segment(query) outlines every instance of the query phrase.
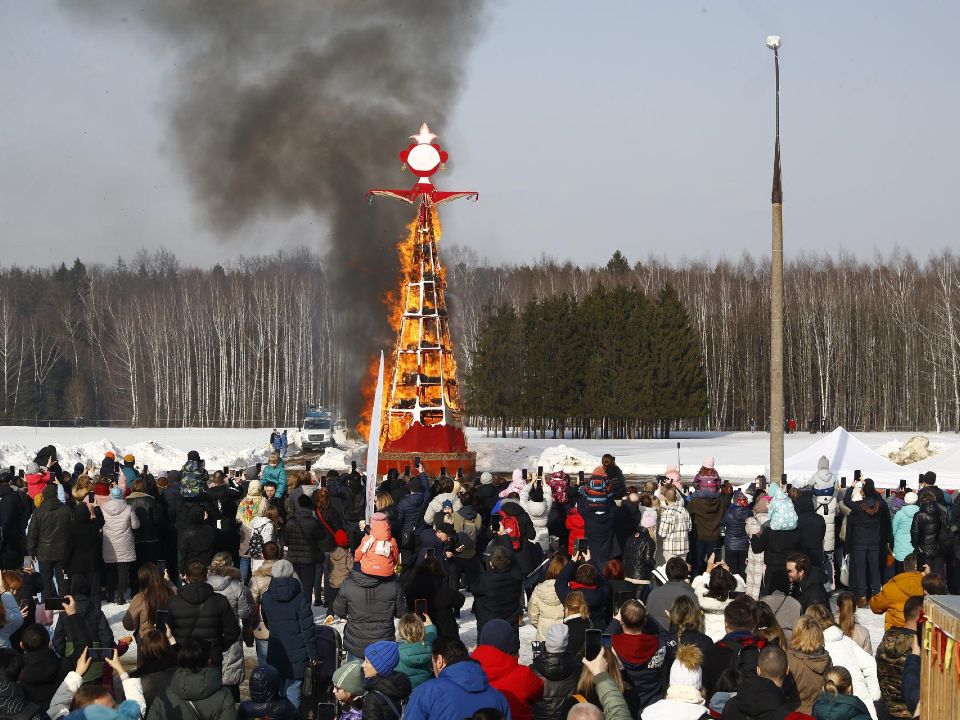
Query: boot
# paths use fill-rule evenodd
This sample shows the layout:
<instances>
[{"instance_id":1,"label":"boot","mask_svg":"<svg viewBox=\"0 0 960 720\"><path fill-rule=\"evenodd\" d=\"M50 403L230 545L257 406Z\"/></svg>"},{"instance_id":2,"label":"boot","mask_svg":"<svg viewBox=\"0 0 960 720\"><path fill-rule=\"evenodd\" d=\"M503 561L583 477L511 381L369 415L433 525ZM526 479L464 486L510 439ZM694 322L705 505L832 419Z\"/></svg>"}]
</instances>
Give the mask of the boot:
<instances>
[{"instance_id":1,"label":"boot","mask_svg":"<svg viewBox=\"0 0 960 720\"><path fill-rule=\"evenodd\" d=\"M861 608L867 606L868 602L866 597L859 597L857 601L857 608Z\"/></svg>"}]
</instances>

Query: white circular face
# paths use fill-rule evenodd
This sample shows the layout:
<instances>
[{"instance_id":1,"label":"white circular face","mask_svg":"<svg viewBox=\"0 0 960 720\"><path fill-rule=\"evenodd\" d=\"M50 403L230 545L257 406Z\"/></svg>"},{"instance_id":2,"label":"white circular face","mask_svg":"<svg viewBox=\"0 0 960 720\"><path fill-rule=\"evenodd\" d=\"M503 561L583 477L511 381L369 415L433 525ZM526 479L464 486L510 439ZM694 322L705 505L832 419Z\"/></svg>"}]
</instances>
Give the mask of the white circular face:
<instances>
[{"instance_id":1,"label":"white circular face","mask_svg":"<svg viewBox=\"0 0 960 720\"><path fill-rule=\"evenodd\" d=\"M434 170L439 166L441 161L439 153L436 148L431 145L425 144L420 144L411 149L408 154L407 163L413 170L424 172Z\"/></svg>"}]
</instances>

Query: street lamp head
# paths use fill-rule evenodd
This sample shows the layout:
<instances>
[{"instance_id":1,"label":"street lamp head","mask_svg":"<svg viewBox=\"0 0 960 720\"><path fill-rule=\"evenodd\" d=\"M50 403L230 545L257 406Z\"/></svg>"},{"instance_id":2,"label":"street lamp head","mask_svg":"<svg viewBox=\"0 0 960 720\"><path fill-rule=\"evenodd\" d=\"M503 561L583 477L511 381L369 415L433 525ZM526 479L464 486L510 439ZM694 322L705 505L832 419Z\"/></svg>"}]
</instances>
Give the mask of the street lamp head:
<instances>
[{"instance_id":1,"label":"street lamp head","mask_svg":"<svg viewBox=\"0 0 960 720\"><path fill-rule=\"evenodd\" d=\"M782 42L780 36L769 36L766 40L766 46L772 50L777 50L781 46Z\"/></svg>"}]
</instances>

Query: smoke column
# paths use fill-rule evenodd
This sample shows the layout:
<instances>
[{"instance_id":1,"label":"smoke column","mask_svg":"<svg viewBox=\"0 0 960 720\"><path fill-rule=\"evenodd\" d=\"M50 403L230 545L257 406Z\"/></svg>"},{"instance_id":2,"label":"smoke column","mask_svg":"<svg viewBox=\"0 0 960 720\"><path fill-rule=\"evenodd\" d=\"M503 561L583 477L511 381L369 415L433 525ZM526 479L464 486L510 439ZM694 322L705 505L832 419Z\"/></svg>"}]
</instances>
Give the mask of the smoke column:
<instances>
[{"instance_id":1,"label":"smoke column","mask_svg":"<svg viewBox=\"0 0 960 720\"><path fill-rule=\"evenodd\" d=\"M407 136L425 120L441 131L463 84L467 55L485 25L485 2L365 0L173 0L132 4L118 0L61 1L61 7L74 16L130 32L142 26L154 34L163 51L177 53L168 101L170 125L177 154L208 223L224 237L259 218L287 218L308 210L328 220L330 231L326 268L331 295L349 335L344 340L357 357L350 365L357 391L348 394L344 415L355 420L360 410L359 379L371 355L394 340L379 295L395 285L398 270L395 246L409 220L410 210L397 203L363 201L368 188L409 184L409 174L389 175Z\"/></svg>"}]
</instances>

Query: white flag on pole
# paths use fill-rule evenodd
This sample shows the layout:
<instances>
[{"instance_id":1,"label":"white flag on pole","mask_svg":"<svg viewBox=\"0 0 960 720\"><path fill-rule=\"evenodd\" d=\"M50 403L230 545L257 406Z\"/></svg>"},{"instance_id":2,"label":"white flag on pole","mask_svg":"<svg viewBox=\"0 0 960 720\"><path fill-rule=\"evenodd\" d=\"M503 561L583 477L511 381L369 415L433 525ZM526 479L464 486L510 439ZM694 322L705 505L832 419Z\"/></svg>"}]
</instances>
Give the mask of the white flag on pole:
<instances>
[{"instance_id":1,"label":"white flag on pole","mask_svg":"<svg viewBox=\"0 0 960 720\"><path fill-rule=\"evenodd\" d=\"M366 487L366 519L368 523L374 511L378 474L377 470L379 451L379 442L381 423L383 390L384 372L384 356L381 350L378 379L371 414L366 467L367 482Z\"/></svg>"}]
</instances>

